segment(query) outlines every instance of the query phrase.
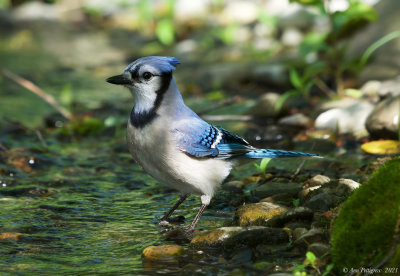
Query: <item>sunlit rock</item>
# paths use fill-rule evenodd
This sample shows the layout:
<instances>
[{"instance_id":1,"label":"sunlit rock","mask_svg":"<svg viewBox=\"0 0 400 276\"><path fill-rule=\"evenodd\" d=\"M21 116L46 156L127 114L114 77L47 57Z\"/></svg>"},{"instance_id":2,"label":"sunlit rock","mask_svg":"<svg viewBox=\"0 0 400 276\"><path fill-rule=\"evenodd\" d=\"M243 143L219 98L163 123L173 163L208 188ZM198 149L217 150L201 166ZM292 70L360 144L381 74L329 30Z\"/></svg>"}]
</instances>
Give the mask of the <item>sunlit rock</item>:
<instances>
[{"instance_id":1,"label":"sunlit rock","mask_svg":"<svg viewBox=\"0 0 400 276\"><path fill-rule=\"evenodd\" d=\"M289 209L283 206L268 202L261 202L259 203L247 204L242 206L236 211L235 216L235 221L237 221L240 226L262 225L266 225L269 220L287 211Z\"/></svg>"},{"instance_id":2,"label":"sunlit rock","mask_svg":"<svg viewBox=\"0 0 400 276\"><path fill-rule=\"evenodd\" d=\"M150 246L144 249L142 255L145 259L154 261L163 260L175 257L183 254L184 250L185 249L181 246L172 244L173 245L152 246Z\"/></svg>"}]
</instances>

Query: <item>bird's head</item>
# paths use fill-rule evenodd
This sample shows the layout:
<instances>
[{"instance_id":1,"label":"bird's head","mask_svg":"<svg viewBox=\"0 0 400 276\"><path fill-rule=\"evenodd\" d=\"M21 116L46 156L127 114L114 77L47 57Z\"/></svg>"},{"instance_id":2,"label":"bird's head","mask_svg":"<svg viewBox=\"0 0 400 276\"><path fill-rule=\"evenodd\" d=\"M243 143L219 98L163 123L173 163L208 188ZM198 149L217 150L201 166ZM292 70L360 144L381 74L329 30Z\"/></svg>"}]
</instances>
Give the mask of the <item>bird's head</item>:
<instances>
[{"instance_id":1,"label":"bird's head","mask_svg":"<svg viewBox=\"0 0 400 276\"><path fill-rule=\"evenodd\" d=\"M160 99L168 89L172 78L172 72L179 63L179 59L172 57L150 56L137 59L126 67L123 74L114 76L107 79L107 82L118 85L122 85L129 88L135 97L135 107L137 112L147 112L157 104L157 99Z\"/></svg>"}]
</instances>

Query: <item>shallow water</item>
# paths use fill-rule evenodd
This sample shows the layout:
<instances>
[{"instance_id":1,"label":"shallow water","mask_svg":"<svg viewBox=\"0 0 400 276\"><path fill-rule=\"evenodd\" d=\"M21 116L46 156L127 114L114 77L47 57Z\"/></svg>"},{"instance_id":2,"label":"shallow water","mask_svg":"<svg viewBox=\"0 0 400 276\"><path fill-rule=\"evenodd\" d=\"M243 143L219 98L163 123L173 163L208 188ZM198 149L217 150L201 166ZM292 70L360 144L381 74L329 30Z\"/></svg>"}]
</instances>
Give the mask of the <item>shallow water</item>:
<instances>
[{"instance_id":1,"label":"shallow water","mask_svg":"<svg viewBox=\"0 0 400 276\"><path fill-rule=\"evenodd\" d=\"M155 223L179 196L163 187L146 174L134 163L129 155L118 147L125 142L119 140L115 142L99 141L92 140L69 143L56 143L50 146L49 152L35 153L30 152L24 153L32 163L33 172L27 173L15 170L10 164L1 164L0 213L0 233L4 234L0 240L0 271L5 274L16 272L26 274L74 274L78 272L84 274L107 273L142 273L146 270L174 270L174 266L168 265L164 267L142 266L141 251L148 246L168 243L160 233L160 227ZM204 229L219 227L232 216L227 202L220 212L211 207L200 222L198 227ZM199 199L192 195L174 215L184 215L189 222L199 208ZM14 237L5 238L4 233L8 233Z\"/></svg>"}]
</instances>

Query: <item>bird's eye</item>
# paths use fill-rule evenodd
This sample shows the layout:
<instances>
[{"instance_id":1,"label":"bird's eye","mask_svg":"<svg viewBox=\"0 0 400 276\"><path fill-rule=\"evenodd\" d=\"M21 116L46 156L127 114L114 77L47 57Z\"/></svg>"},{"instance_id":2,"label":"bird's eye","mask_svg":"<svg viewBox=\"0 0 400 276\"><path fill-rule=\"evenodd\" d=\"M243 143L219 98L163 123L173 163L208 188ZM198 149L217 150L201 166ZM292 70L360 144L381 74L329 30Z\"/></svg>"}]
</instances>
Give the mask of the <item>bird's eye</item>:
<instances>
[{"instance_id":1,"label":"bird's eye","mask_svg":"<svg viewBox=\"0 0 400 276\"><path fill-rule=\"evenodd\" d=\"M142 76L144 78L142 79L149 80L151 79L153 75L149 72L144 72Z\"/></svg>"}]
</instances>

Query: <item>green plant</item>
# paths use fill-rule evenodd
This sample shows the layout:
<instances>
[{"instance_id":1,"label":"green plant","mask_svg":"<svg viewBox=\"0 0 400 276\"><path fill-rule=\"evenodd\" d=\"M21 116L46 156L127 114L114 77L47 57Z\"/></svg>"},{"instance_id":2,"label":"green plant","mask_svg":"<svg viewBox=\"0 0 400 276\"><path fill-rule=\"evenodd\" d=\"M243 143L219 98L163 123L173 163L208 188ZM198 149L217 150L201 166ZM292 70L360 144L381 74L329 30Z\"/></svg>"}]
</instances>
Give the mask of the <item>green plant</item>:
<instances>
[{"instance_id":1,"label":"green plant","mask_svg":"<svg viewBox=\"0 0 400 276\"><path fill-rule=\"evenodd\" d=\"M262 160L261 158L260 165L259 165L256 163L253 164L258 168L261 173L265 174L266 170L267 167L269 163L272 159L270 158L263 158Z\"/></svg>"},{"instance_id":2,"label":"green plant","mask_svg":"<svg viewBox=\"0 0 400 276\"><path fill-rule=\"evenodd\" d=\"M311 268L316 274L324 276L328 275L333 268L334 266L333 264L329 264L326 266L324 271L321 271L321 267L319 265L319 261L315 254L309 251L307 252L306 253L306 258L303 264L302 265L298 265L292 272L293 275L298 276L303 276L307 275L306 268Z\"/></svg>"},{"instance_id":3,"label":"green plant","mask_svg":"<svg viewBox=\"0 0 400 276\"><path fill-rule=\"evenodd\" d=\"M317 8L320 17L325 17L329 23L329 27L328 31L323 33L311 32L304 37L299 47L300 60L295 69L290 70L290 80L293 88L283 94L281 99L277 108L280 108L285 101L290 97L301 94L307 96L311 89L314 85L324 92L331 98L336 96L343 97L345 93L343 76L348 73L353 74L357 73L363 69L367 61L373 52L379 47L394 38L398 34L389 34L370 46L365 52L361 58L347 58L347 47L345 40L369 23L377 20L377 14L374 8L358 0L348 0L348 8L343 11L337 11L333 12L329 10L329 0L292 0L290 1ZM336 85L336 92L329 88L325 81L333 77ZM309 62L314 59L317 60L314 62Z\"/></svg>"}]
</instances>

